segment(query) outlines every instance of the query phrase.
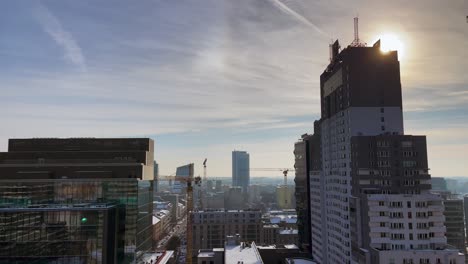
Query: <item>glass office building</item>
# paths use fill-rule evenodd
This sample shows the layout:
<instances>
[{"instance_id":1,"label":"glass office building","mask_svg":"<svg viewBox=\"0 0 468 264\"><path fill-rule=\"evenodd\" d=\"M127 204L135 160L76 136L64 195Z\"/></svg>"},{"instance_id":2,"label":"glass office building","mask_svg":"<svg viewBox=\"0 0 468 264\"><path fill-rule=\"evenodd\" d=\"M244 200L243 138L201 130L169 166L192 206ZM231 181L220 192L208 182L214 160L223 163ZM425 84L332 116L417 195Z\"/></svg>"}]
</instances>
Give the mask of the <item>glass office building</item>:
<instances>
[{"instance_id":1,"label":"glass office building","mask_svg":"<svg viewBox=\"0 0 468 264\"><path fill-rule=\"evenodd\" d=\"M0 180L0 263L116 263L108 258L115 258L117 263L131 263L137 260L144 251L152 250L152 182L133 178L127 179L72 179L40 180L29 179L21 180Z\"/></svg>"}]
</instances>

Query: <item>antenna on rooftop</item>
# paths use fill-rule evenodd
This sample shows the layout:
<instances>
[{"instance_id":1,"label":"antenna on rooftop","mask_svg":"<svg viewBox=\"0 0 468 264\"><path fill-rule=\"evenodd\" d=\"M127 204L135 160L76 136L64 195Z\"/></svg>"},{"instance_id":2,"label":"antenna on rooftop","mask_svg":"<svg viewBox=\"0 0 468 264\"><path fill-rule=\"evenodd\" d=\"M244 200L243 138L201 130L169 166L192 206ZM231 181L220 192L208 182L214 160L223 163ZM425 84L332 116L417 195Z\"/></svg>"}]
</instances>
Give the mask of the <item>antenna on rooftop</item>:
<instances>
[{"instance_id":1,"label":"antenna on rooftop","mask_svg":"<svg viewBox=\"0 0 468 264\"><path fill-rule=\"evenodd\" d=\"M359 23L357 15L354 19L354 39L350 46L355 47L366 47L367 45L366 43L362 42L361 41L359 38L359 27L358 23Z\"/></svg>"}]
</instances>

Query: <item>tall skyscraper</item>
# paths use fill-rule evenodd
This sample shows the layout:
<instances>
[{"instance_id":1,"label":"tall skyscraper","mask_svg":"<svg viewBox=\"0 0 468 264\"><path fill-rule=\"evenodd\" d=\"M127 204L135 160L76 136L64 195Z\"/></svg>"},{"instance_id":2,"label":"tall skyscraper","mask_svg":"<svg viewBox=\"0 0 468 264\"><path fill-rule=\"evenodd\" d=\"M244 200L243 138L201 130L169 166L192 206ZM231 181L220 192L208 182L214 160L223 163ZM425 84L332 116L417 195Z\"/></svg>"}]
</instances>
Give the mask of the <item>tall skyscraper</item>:
<instances>
[{"instance_id":1,"label":"tall skyscraper","mask_svg":"<svg viewBox=\"0 0 468 264\"><path fill-rule=\"evenodd\" d=\"M440 197L429 193L431 187L427 161L426 137L404 135L399 61L397 51L381 52L379 41L369 48L357 41L340 52L338 40L331 47L331 62L320 77L321 89L321 119L316 122L314 135L321 139L311 147L320 150L309 155L309 173L312 250L313 259L319 263L344 263L397 263L436 263L442 259L447 263L451 261L462 262L458 251L448 249L445 236L443 209Z\"/></svg>"},{"instance_id":2,"label":"tall skyscraper","mask_svg":"<svg viewBox=\"0 0 468 264\"><path fill-rule=\"evenodd\" d=\"M9 152L0 153L0 218L1 226L0 263L40 263L44 262L71 263L95 262L100 263L135 263L145 251L152 250L152 226L153 194L152 190L154 150L154 141L148 138L136 139L102 139L95 138L39 139L10 139L9 144Z\"/></svg>"},{"instance_id":3,"label":"tall skyscraper","mask_svg":"<svg viewBox=\"0 0 468 264\"><path fill-rule=\"evenodd\" d=\"M250 184L250 163L249 154L245 151L232 151L232 186L237 186L242 187L243 192L246 193Z\"/></svg>"}]
</instances>

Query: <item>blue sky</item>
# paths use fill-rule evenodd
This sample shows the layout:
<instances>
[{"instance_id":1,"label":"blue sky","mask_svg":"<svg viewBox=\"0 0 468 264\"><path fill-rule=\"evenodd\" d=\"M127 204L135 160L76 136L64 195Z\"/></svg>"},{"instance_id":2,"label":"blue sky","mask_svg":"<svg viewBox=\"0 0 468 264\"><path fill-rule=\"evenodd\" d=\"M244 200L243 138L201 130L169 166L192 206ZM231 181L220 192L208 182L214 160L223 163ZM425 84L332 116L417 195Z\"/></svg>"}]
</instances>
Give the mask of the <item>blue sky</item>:
<instances>
[{"instance_id":1,"label":"blue sky","mask_svg":"<svg viewBox=\"0 0 468 264\"><path fill-rule=\"evenodd\" d=\"M152 137L156 142L156 156L163 174L173 174L176 166L189 162L196 163L196 173L201 174L201 162L208 157L209 175L230 176L232 149L250 151L252 167L293 167L293 144L302 134L313 130L313 121L319 117L319 76L328 63L328 43L334 38L339 38L343 46L352 41L352 18L359 13L361 38L370 43L384 33L395 33L405 44L405 53L401 61L406 133L428 135L429 163L433 176L467 176L468 172L465 165L468 146L468 25L465 18L468 8L463 0L370 1L304 0L230 0L74 1L31 1L21 0L0 2L0 123L0 150L7 150L7 138L30 137Z\"/></svg>"}]
</instances>

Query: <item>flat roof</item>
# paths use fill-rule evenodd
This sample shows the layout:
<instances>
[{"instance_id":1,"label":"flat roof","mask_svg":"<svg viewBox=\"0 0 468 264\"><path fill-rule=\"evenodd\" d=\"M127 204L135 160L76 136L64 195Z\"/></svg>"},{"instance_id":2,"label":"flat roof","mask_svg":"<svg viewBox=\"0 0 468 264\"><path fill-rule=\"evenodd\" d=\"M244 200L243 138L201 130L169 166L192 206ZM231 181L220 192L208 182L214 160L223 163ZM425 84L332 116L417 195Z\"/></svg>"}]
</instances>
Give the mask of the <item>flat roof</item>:
<instances>
[{"instance_id":1,"label":"flat roof","mask_svg":"<svg viewBox=\"0 0 468 264\"><path fill-rule=\"evenodd\" d=\"M240 260L244 264L264 264L257 249L254 242L249 246L245 246L245 243L242 242L241 245L225 245L225 264L238 264Z\"/></svg>"}]
</instances>

